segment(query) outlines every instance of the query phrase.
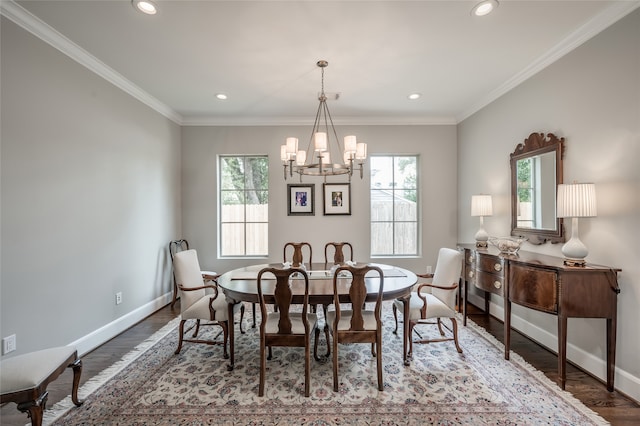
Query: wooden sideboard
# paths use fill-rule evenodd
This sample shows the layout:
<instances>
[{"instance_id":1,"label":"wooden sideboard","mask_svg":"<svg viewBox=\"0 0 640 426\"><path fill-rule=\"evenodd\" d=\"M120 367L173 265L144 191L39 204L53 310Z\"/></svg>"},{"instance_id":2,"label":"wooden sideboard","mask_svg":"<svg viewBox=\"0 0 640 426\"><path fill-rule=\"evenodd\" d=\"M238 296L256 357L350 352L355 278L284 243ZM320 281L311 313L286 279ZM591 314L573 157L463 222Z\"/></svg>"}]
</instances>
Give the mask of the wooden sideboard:
<instances>
[{"instance_id":1,"label":"wooden sideboard","mask_svg":"<svg viewBox=\"0 0 640 426\"><path fill-rule=\"evenodd\" d=\"M493 247L485 248L476 248L474 244L459 244L458 248L464 252L463 283L463 324L466 325L468 287L473 286L485 292L485 312L489 312L490 295L495 294L503 298L504 308L504 327L505 359L509 359L511 319L511 303L558 316L558 370L560 387L564 390L566 381L566 356L567 318L605 318L607 322L607 390L614 391L617 307L617 295L620 291L617 282L617 273L621 270L604 266L589 264L583 267L572 267L564 265L563 258L522 251L515 255L503 254Z\"/></svg>"}]
</instances>

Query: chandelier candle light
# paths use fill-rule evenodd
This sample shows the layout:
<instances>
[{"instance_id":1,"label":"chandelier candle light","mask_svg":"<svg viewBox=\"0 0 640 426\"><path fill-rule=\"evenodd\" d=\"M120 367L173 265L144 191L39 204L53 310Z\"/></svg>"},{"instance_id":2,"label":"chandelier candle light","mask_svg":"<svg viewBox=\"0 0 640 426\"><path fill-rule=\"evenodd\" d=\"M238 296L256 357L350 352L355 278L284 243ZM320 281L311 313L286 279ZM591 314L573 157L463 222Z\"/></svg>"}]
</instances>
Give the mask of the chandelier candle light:
<instances>
[{"instance_id":1,"label":"chandelier candle light","mask_svg":"<svg viewBox=\"0 0 640 426\"><path fill-rule=\"evenodd\" d=\"M564 264L571 266L584 266L586 263L585 258L588 253L587 247L579 240L578 223L578 217L593 217L597 216L595 185L592 183L574 183L570 184L559 184L557 188L557 216L560 218L572 218L571 237L562 247L562 252L565 257Z\"/></svg>"},{"instance_id":2,"label":"chandelier candle light","mask_svg":"<svg viewBox=\"0 0 640 426\"><path fill-rule=\"evenodd\" d=\"M475 235L476 247L481 248L488 248L488 242L489 237L483 226L483 216L492 216L492 200L491 195L486 195L483 194L479 195L473 195L471 205L471 216L480 217L480 227Z\"/></svg>"},{"instance_id":3,"label":"chandelier candle light","mask_svg":"<svg viewBox=\"0 0 640 426\"><path fill-rule=\"evenodd\" d=\"M281 158L284 168L284 178L287 179L287 175L292 176L294 172L299 174L302 182L302 175L317 176L327 176L348 174L350 180L355 167L360 170L360 178L363 179L363 166L367 156L367 143L358 143L355 135L344 136L344 150L341 146L326 102L327 98L324 91L324 69L328 66L328 62L324 60L319 60L316 65L321 68L321 92L319 96L319 104L307 150L298 150L298 138L292 137L287 137L284 145L281 146ZM335 141L336 148L332 148L332 141Z\"/></svg>"}]
</instances>

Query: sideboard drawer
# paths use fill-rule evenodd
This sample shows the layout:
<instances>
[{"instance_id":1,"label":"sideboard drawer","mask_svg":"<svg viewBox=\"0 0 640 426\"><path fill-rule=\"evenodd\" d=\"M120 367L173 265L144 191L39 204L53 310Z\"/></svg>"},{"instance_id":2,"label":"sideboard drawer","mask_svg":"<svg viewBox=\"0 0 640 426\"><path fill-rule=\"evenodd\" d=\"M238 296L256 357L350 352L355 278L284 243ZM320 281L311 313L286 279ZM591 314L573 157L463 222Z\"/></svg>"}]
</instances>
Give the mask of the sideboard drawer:
<instances>
[{"instance_id":1,"label":"sideboard drawer","mask_svg":"<svg viewBox=\"0 0 640 426\"><path fill-rule=\"evenodd\" d=\"M480 271L496 274L500 276L504 276L504 259L496 256L484 255L477 255L477 269Z\"/></svg>"},{"instance_id":2,"label":"sideboard drawer","mask_svg":"<svg viewBox=\"0 0 640 426\"><path fill-rule=\"evenodd\" d=\"M485 291L502 296L504 295L504 277L500 275L486 272L484 271L476 270L476 277L475 286Z\"/></svg>"},{"instance_id":3,"label":"sideboard drawer","mask_svg":"<svg viewBox=\"0 0 640 426\"><path fill-rule=\"evenodd\" d=\"M555 271L521 265L512 262L509 271L509 299L514 303L541 311L554 314L558 314L558 277Z\"/></svg>"}]
</instances>

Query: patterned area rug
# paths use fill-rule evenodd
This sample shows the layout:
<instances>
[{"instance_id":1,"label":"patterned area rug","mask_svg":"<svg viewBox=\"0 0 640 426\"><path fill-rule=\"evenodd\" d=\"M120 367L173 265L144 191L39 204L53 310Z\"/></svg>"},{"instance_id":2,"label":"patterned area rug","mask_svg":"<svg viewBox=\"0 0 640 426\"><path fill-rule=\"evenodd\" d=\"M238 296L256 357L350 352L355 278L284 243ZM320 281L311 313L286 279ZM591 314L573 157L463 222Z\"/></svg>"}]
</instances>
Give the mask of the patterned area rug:
<instances>
[{"instance_id":1,"label":"patterned area rug","mask_svg":"<svg viewBox=\"0 0 640 426\"><path fill-rule=\"evenodd\" d=\"M516 354L512 353L510 362L504 359L502 345L471 321L467 327L459 326L459 340L464 353L458 355L452 342L415 345L413 362L407 368L402 363L402 337L393 334L394 323L390 304L386 304L383 337L384 392L377 391L375 359L371 355L369 344L341 345L339 353L340 392L333 392L332 363L311 362L311 397L304 398L304 361L302 348L274 348L274 359L267 361L268 371L264 398L257 397L259 374L259 332L245 323L246 335L236 334L236 368L227 372L227 360L223 359L221 347L185 343L180 355L174 355L177 341L177 320L173 321L117 364L85 384L80 391L80 397L87 399L84 405L73 409L69 397L46 413L45 424L64 425L332 425L597 425L609 424L569 394L528 365ZM437 326L422 326L423 336L430 332L437 336ZM320 353L325 353L324 333L321 335ZM206 333L216 333L219 327L204 327Z\"/></svg>"}]
</instances>

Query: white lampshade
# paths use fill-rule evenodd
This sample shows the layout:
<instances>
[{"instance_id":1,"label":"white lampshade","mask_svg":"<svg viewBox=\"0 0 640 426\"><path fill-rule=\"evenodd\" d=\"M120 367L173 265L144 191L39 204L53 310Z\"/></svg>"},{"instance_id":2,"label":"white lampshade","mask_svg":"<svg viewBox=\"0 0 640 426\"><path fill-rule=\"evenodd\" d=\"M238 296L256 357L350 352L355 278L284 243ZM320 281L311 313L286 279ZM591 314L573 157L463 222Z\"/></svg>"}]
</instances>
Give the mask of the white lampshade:
<instances>
[{"instance_id":1,"label":"white lampshade","mask_svg":"<svg viewBox=\"0 0 640 426\"><path fill-rule=\"evenodd\" d=\"M286 140L286 149L287 153L291 156L296 154L298 150L298 139L294 137L287 137Z\"/></svg>"},{"instance_id":2,"label":"white lampshade","mask_svg":"<svg viewBox=\"0 0 640 426\"><path fill-rule=\"evenodd\" d=\"M297 152L296 159L296 164L300 166L302 166L305 164L306 160L306 151L302 150L300 150Z\"/></svg>"},{"instance_id":3,"label":"white lampshade","mask_svg":"<svg viewBox=\"0 0 640 426\"><path fill-rule=\"evenodd\" d=\"M329 164L331 163L330 154L329 152L324 152L322 155L322 163L325 164Z\"/></svg>"},{"instance_id":4,"label":"white lampshade","mask_svg":"<svg viewBox=\"0 0 640 426\"><path fill-rule=\"evenodd\" d=\"M479 195L473 195L471 205L471 216L492 216L492 199L491 195L486 195L483 194Z\"/></svg>"},{"instance_id":5,"label":"white lampshade","mask_svg":"<svg viewBox=\"0 0 640 426\"><path fill-rule=\"evenodd\" d=\"M356 151L357 142L356 137L355 135L349 135L344 137L344 141L345 149L344 148L345 153L355 153Z\"/></svg>"},{"instance_id":6,"label":"white lampshade","mask_svg":"<svg viewBox=\"0 0 640 426\"><path fill-rule=\"evenodd\" d=\"M288 161L289 157L288 153L287 152L287 148L286 143L285 145L281 145L281 160L284 161Z\"/></svg>"},{"instance_id":7,"label":"white lampshade","mask_svg":"<svg viewBox=\"0 0 640 426\"><path fill-rule=\"evenodd\" d=\"M562 247L562 252L565 257L565 264L572 266L584 266L586 262L584 260L588 253L588 249L582 242L579 237L578 224L579 217L594 217L597 215L596 202L595 185L591 183L574 183L570 184L559 184L557 188L557 216L561 218L572 218L571 237Z\"/></svg>"},{"instance_id":8,"label":"white lampshade","mask_svg":"<svg viewBox=\"0 0 640 426\"><path fill-rule=\"evenodd\" d=\"M323 132L316 132L314 135L314 141L315 151L322 152L326 151L327 149L327 133Z\"/></svg>"},{"instance_id":9,"label":"white lampshade","mask_svg":"<svg viewBox=\"0 0 640 426\"><path fill-rule=\"evenodd\" d=\"M356 148L356 159L359 160L365 160L367 157L367 144L365 143L357 143Z\"/></svg>"},{"instance_id":10,"label":"white lampshade","mask_svg":"<svg viewBox=\"0 0 640 426\"><path fill-rule=\"evenodd\" d=\"M570 184L559 184L557 188L557 216L561 218L570 217L593 217L597 216L595 185L592 183L574 183Z\"/></svg>"}]
</instances>

